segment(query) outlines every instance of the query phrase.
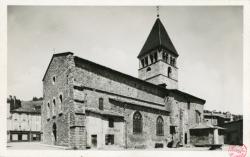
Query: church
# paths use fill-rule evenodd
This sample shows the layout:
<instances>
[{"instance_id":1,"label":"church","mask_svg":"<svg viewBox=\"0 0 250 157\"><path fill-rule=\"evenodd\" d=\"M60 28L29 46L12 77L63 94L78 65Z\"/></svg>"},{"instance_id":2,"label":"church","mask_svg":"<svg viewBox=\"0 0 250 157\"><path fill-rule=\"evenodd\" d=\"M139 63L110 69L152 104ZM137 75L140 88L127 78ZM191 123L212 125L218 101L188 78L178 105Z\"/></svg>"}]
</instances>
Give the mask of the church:
<instances>
[{"instance_id":1,"label":"church","mask_svg":"<svg viewBox=\"0 0 250 157\"><path fill-rule=\"evenodd\" d=\"M128 149L159 148L166 147L171 144L183 146L192 145L192 141L190 137L190 129L199 126L203 120L203 111L205 100L185 92L178 90L178 59L179 55L174 46L166 30L158 16L137 58L139 65L138 74L138 78L123 73L74 55L72 52L67 52L54 54L51 59L43 78L43 92L42 119L43 141L46 144L64 146L74 149L104 149L119 148Z\"/></svg>"}]
</instances>

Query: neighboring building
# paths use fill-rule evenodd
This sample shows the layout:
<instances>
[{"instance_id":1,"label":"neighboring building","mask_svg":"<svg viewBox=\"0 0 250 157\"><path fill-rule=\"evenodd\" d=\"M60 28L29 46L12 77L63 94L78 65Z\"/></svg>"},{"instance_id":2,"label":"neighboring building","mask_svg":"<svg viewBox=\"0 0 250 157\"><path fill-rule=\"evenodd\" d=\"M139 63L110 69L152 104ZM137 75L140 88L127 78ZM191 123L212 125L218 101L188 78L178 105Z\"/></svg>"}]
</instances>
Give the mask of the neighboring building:
<instances>
[{"instance_id":1,"label":"neighboring building","mask_svg":"<svg viewBox=\"0 0 250 157\"><path fill-rule=\"evenodd\" d=\"M11 97L8 102L7 127L7 129L8 141L12 142L19 141L40 141L42 133L41 132L41 109L42 101L19 101L21 102L21 106L17 108L12 108L12 111L9 106L13 106L12 102L14 102Z\"/></svg>"},{"instance_id":2,"label":"neighboring building","mask_svg":"<svg viewBox=\"0 0 250 157\"><path fill-rule=\"evenodd\" d=\"M241 120L233 121L226 123L222 124L221 126L225 128L225 144L236 145L242 145L243 143L243 119L239 119Z\"/></svg>"},{"instance_id":3,"label":"neighboring building","mask_svg":"<svg viewBox=\"0 0 250 157\"><path fill-rule=\"evenodd\" d=\"M197 146L207 146L216 145L220 145L224 144L224 131L225 129L221 127L215 126L208 124L202 124L204 125L197 126L193 128L190 129L190 134L191 144Z\"/></svg>"},{"instance_id":4,"label":"neighboring building","mask_svg":"<svg viewBox=\"0 0 250 157\"><path fill-rule=\"evenodd\" d=\"M232 120L232 114L228 113L230 112L224 112L226 113L213 111L204 110L204 120L209 124L217 126L221 126L223 124Z\"/></svg>"},{"instance_id":5,"label":"neighboring building","mask_svg":"<svg viewBox=\"0 0 250 157\"><path fill-rule=\"evenodd\" d=\"M54 54L51 60L43 78L43 95L42 116L43 142L47 144L65 146L77 149L114 147L131 148L143 148L164 147L171 143L182 145L190 145L190 129L200 125L203 120L203 109L205 100L179 90L178 89L178 69L177 62L178 54L171 41L164 27L158 17L138 57L139 61L139 79L109 68L76 56L70 52Z\"/></svg>"},{"instance_id":6,"label":"neighboring building","mask_svg":"<svg viewBox=\"0 0 250 157\"><path fill-rule=\"evenodd\" d=\"M207 123L209 125L218 126L224 128L224 130L222 131L220 131L224 133L224 143L227 144L236 145L234 144L241 145L243 144L243 117L242 115L238 115L232 114L228 112L220 112L204 110L204 119Z\"/></svg>"}]
</instances>

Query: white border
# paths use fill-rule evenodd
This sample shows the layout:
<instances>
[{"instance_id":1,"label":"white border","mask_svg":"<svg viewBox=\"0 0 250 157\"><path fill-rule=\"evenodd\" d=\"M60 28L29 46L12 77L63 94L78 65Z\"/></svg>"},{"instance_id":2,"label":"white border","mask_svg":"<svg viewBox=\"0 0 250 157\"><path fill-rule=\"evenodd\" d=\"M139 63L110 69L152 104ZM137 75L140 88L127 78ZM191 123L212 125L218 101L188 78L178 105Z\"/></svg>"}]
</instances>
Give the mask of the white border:
<instances>
[{"instance_id":1,"label":"white border","mask_svg":"<svg viewBox=\"0 0 250 157\"><path fill-rule=\"evenodd\" d=\"M1 122L0 133L0 156L26 156L24 157L35 156L58 156L62 157L67 156L75 157L88 156L100 156L104 157L121 156L173 156L171 155L180 156L211 156L215 157L220 156L229 156L228 151L160 151L138 150L134 151L130 150L120 151L95 151L91 150L85 151L80 150L74 151L68 151L55 150L51 151L45 150L7 150L6 147L7 136L6 135L6 113L7 87L7 5L54 5L58 6L67 5L74 5L91 6L95 5L100 6L152 6L160 5L175 6L223 6L235 6L233 5L243 6L244 12L243 17L244 15L243 44L243 95L244 135L244 144L250 149L250 129L249 125L250 103L250 1L246 0L177 0L168 0L170 1L162 0L125 0L119 0L121 1L113 0L52 0L27 0L23 1L19 0L4 0L1 4L0 12L1 10L0 35L0 104L0 118ZM247 156L250 154L249 149Z\"/></svg>"}]
</instances>

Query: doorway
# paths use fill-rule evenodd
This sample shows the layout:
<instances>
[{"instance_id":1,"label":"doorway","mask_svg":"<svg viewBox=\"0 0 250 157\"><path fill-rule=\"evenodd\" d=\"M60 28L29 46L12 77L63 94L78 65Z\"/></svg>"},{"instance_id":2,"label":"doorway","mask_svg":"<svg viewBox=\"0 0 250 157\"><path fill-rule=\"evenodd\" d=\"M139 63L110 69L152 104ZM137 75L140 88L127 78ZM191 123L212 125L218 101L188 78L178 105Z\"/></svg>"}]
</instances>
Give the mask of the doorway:
<instances>
[{"instance_id":1,"label":"doorway","mask_svg":"<svg viewBox=\"0 0 250 157\"><path fill-rule=\"evenodd\" d=\"M55 123L53 123L52 130L54 138L54 144L56 144L57 138L57 127Z\"/></svg>"},{"instance_id":2,"label":"doorway","mask_svg":"<svg viewBox=\"0 0 250 157\"><path fill-rule=\"evenodd\" d=\"M18 141L22 141L22 134L18 134Z\"/></svg>"},{"instance_id":3,"label":"doorway","mask_svg":"<svg viewBox=\"0 0 250 157\"><path fill-rule=\"evenodd\" d=\"M185 137L184 142L186 146L187 143L187 133L185 133Z\"/></svg>"},{"instance_id":4,"label":"doorway","mask_svg":"<svg viewBox=\"0 0 250 157\"><path fill-rule=\"evenodd\" d=\"M91 143L93 148L96 148L97 146L97 135L91 135Z\"/></svg>"}]
</instances>

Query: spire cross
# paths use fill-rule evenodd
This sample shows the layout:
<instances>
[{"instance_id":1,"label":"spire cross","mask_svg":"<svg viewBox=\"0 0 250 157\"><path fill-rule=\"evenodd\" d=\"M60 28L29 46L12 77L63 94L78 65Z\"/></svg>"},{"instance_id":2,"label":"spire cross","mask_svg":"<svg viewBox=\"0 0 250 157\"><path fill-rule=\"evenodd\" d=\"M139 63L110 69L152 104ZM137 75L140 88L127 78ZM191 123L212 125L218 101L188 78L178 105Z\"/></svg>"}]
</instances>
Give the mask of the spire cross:
<instances>
[{"instance_id":1,"label":"spire cross","mask_svg":"<svg viewBox=\"0 0 250 157\"><path fill-rule=\"evenodd\" d=\"M156 7L157 11L157 18L159 18L159 6Z\"/></svg>"}]
</instances>

